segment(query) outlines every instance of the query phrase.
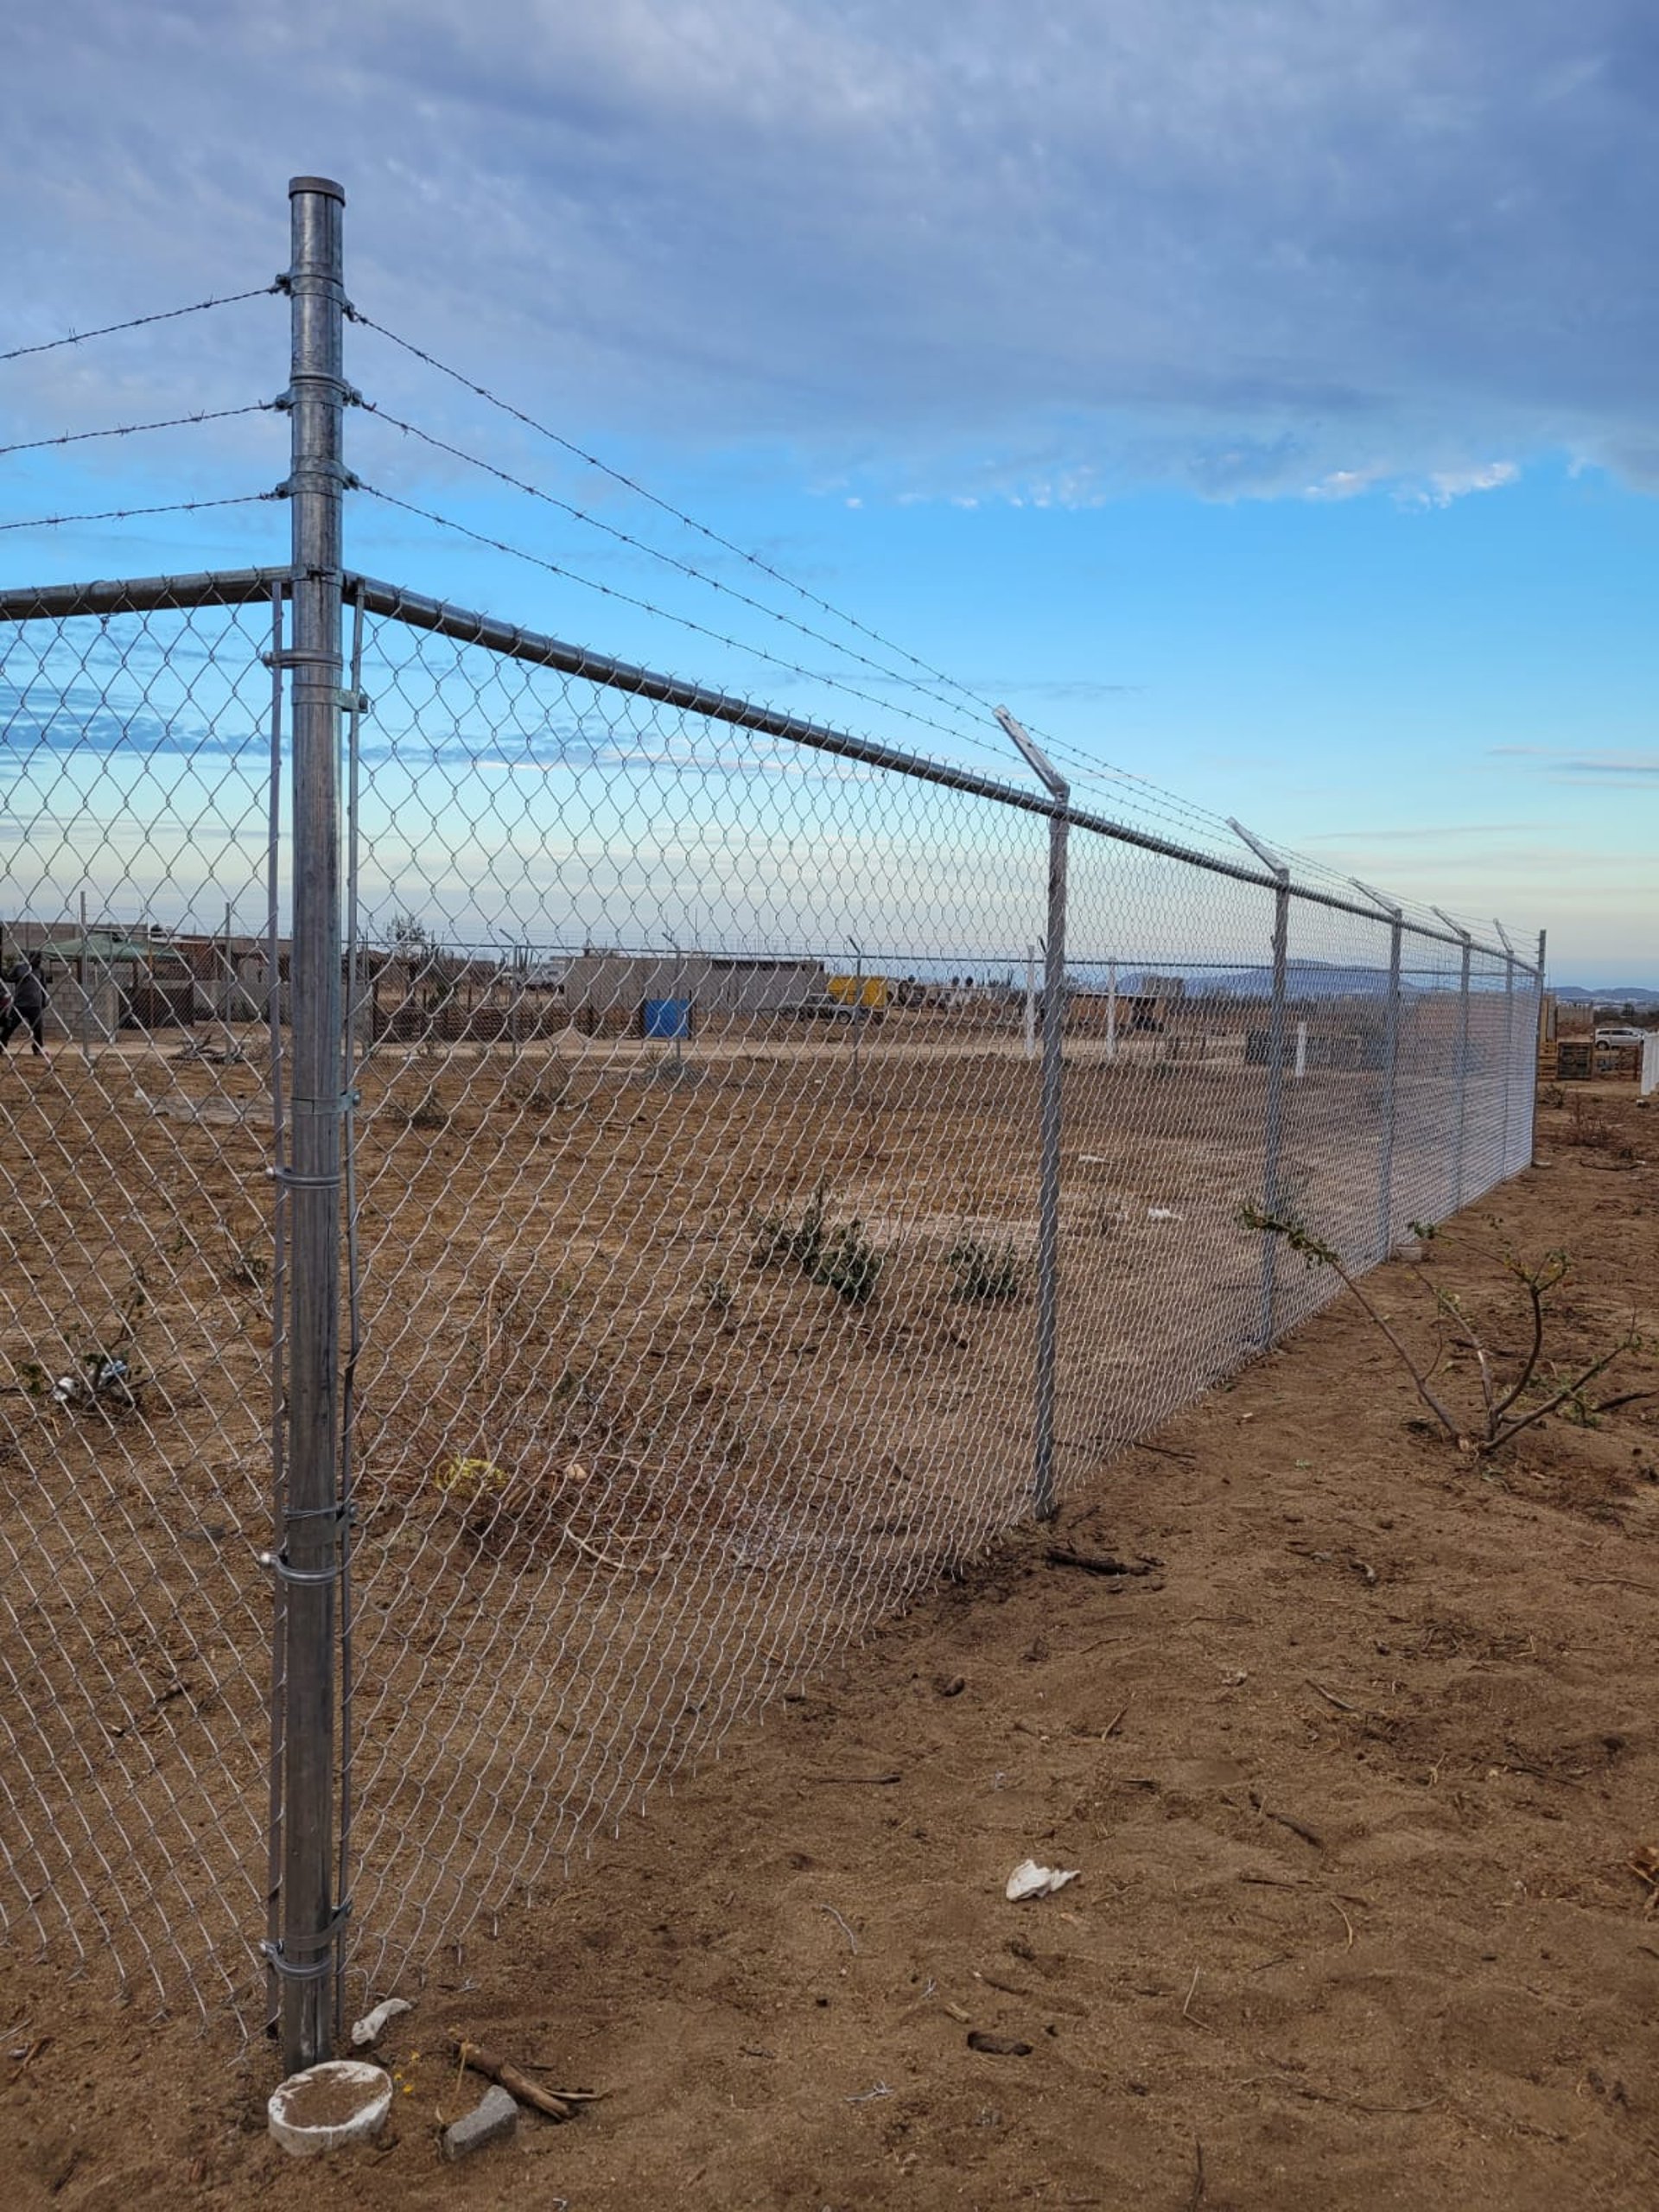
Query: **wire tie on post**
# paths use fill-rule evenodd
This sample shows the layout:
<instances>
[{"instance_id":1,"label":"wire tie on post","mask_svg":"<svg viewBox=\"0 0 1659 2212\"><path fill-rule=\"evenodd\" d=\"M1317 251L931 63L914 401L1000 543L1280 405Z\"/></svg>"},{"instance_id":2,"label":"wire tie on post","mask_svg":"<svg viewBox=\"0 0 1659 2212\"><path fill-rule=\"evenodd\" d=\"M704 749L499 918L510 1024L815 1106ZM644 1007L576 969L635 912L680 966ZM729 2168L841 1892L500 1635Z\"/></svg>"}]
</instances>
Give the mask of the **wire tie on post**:
<instances>
[{"instance_id":1,"label":"wire tie on post","mask_svg":"<svg viewBox=\"0 0 1659 2212\"><path fill-rule=\"evenodd\" d=\"M322 1569L296 1569L280 1554L266 1552L257 1555L258 1563L271 1572L283 1584L307 1586L321 1586L338 1581L343 1571L343 1562L338 1561Z\"/></svg>"},{"instance_id":2,"label":"wire tie on post","mask_svg":"<svg viewBox=\"0 0 1659 2212\"><path fill-rule=\"evenodd\" d=\"M285 1584L319 1586L335 1581L346 1572L348 1561L344 1548L331 1565L316 1569L302 1569L291 1567L287 1557L286 1536L293 1523L307 1518L334 1520L342 1536L348 1536L357 1520L355 1503L349 1500L340 1500L332 1504L314 1508L289 1509L284 1515L285 1543L283 1550L257 1552L255 1560Z\"/></svg>"},{"instance_id":3,"label":"wire tie on post","mask_svg":"<svg viewBox=\"0 0 1659 2212\"><path fill-rule=\"evenodd\" d=\"M302 1963L288 1960L282 1939L262 1941L257 1947L270 1966L279 1975L289 1980L319 1980L333 1971L336 1963L334 1955L336 1938L352 1910L353 1902L349 1897L332 1910L327 1928L305 1942L324 1947L324 1956Z\"/></svg>"},{"instance_id":4,"label":"wire tie on post","mask_svg":"<svg viewBox=\"0 0 1659 2212\"><path fill-rule=\"evenodd\" d=\"M293 1099L289 1101L289 1111L292 1116L308 1115L315 1116L344 1116L361 1103L359 1091L349 1089L333 1097L321 1100Z\"/></svg>"}]
</instances>

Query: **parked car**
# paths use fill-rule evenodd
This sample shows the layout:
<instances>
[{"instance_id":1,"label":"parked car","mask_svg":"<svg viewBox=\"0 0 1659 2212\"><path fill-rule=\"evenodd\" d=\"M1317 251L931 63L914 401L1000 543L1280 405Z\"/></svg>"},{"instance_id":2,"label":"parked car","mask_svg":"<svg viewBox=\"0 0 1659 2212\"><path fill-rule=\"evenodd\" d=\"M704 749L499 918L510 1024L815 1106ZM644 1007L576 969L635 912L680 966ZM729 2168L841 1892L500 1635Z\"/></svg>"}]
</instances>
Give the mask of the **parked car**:
<instances>
[{"instance_id":1,"label":"parked car","mask_svg":"<svg viewBox=\"0 0 1659 2212\"><path fill-rule=\"evenodd\" d=\"M1603 1046L1630 1046L1641 1047L1645 1040L1646 1032L1627 1025L1598 1027L1595 1033L1595 1044Z\"/></svg>"}]
</instances>

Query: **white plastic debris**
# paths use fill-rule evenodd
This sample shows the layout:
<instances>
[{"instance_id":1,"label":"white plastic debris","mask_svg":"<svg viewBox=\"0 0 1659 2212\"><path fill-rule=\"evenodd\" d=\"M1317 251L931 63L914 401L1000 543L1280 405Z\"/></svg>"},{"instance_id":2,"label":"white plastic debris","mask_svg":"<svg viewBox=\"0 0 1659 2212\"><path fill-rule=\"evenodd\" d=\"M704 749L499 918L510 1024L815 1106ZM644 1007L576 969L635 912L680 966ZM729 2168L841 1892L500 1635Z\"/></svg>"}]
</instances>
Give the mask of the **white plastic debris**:
<instances>
[{"instance_id":1,"label":"white plastic debris","mask_svg":"<svg viewBox=\"0 0 1659 2212\"><path fill-rule=\"evenodd\" d=\"M1181 1222L1184 1218L1183 1215L1175 1210L1166 1207L1152 1206L1147 1209L1147 1220L1156 1222Z\"/></svg>"},{"instance_id":2,"label":"white plastic debris","mask_svg":"<svg viewBox=\"0 0 1659 2212\"><path fill-rule=\"evenodd\" d=\"M351 2039L353 2046L359 2048L373 2045L392 2018L412 2009L410 2001L392 1997L383 2001L354 2023L351 2031Z\"/></svg>"},{"instance_id":3,"label":"white plastic debris","mask_svg":"<svg viewBox=\"0 0 1659 2212\"><path fill-rule=\"evenodd\" d=\"M269 2130L272 2139L293 2157L312 2157L371 2139L383 2128L390 2111L392 2094L391 2078L381 2069L359 2061L330 2061L287 2078L271 2094L268 2106Z\"/></svg>"},{"instance_id":4,"label":"white plastic debris","mask_svg":"<svg viewBox=\"0 0 1659 2212\"><path fill-rule=\"evenodd\" d=\"M1064 1870L1043 1866L1028 1859L1018 1865L1007 1878L1004 1893L1010 1902L1051 1895L1078 1878L1078 1870Z\"/></svg>"},{"instance_id":5,"label":"white plastic debris","mask_svg":"<svg viewBox=\"0 0 1659 2212\"><path fill-rule=\"evenodd\" d=\"M111 1397L130 1406L134 1401L130 1385L130 1371L127 1361L116 1356L88 1356L86 1376L70 1373L56 1378L51 1393L54 1403L66 1408L90 1403L101 1397Z\"/></svg>"}]
</instances>

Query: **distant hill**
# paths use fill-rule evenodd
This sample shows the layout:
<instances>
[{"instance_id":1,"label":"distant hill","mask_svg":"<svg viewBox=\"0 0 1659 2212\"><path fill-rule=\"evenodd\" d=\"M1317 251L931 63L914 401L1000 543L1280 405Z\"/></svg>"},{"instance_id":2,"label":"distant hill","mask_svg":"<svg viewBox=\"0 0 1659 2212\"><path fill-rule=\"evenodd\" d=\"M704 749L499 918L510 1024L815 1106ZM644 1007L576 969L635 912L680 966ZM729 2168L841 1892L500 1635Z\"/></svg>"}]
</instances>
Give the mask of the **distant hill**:
<instances>
[{"instance_id":1,"label":"distant hill","mask_svg":"<svg viewBox=\"0 0 1659 2212\"><path fill-rule=\"evenodd\" d=\"M1178 963L1121 977L1119 988L1129 993L1156 989L1159 981L1179 977L1190 995L1261 999L1271 989L1272 969L1265 962L1261 967L1231 969L1185 968ZM1286 963L1287 995L1293 1000L1385 996L1389 980L1386 968L1363 967L1294 959ZM1411 993L1416 988L1408 976L1402 978L1402 993Z\"/></svg>"},{"instance_id":2,"label":"distant hill","mask_svg":"<svg viewBox=\"0 0 1659 2212\"><path fill-rule=\"evenodd\" d=\"M1645 987L1625 986L1586 988L1566 986L1555 989L1556 999L1563 1001L1605 1006L1622 1006L1627 1004L1647 1010L1659 1009L1659 989Z\"/></svg>"}]
</instances>

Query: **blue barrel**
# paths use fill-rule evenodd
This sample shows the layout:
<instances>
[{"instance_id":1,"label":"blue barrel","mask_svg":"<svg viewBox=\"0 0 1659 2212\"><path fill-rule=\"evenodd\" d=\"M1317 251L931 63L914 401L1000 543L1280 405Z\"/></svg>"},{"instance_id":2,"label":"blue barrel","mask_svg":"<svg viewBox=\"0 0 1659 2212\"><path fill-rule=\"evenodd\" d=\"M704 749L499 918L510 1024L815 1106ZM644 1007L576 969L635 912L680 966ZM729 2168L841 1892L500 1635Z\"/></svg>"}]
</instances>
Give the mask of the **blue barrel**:
<instances>
[{"instance_id":1,"label":"blue barrel","mask_svg":"<svg viewBox=\"0 0 1659 2212\"><path fill-rule=\"evenodd\" d=\"M690 1038L691 1028L691 1001L682 998L645 998L643 1007L643 1034L648 1039L682 1039Z\"/></svg>"}]
</instances>

